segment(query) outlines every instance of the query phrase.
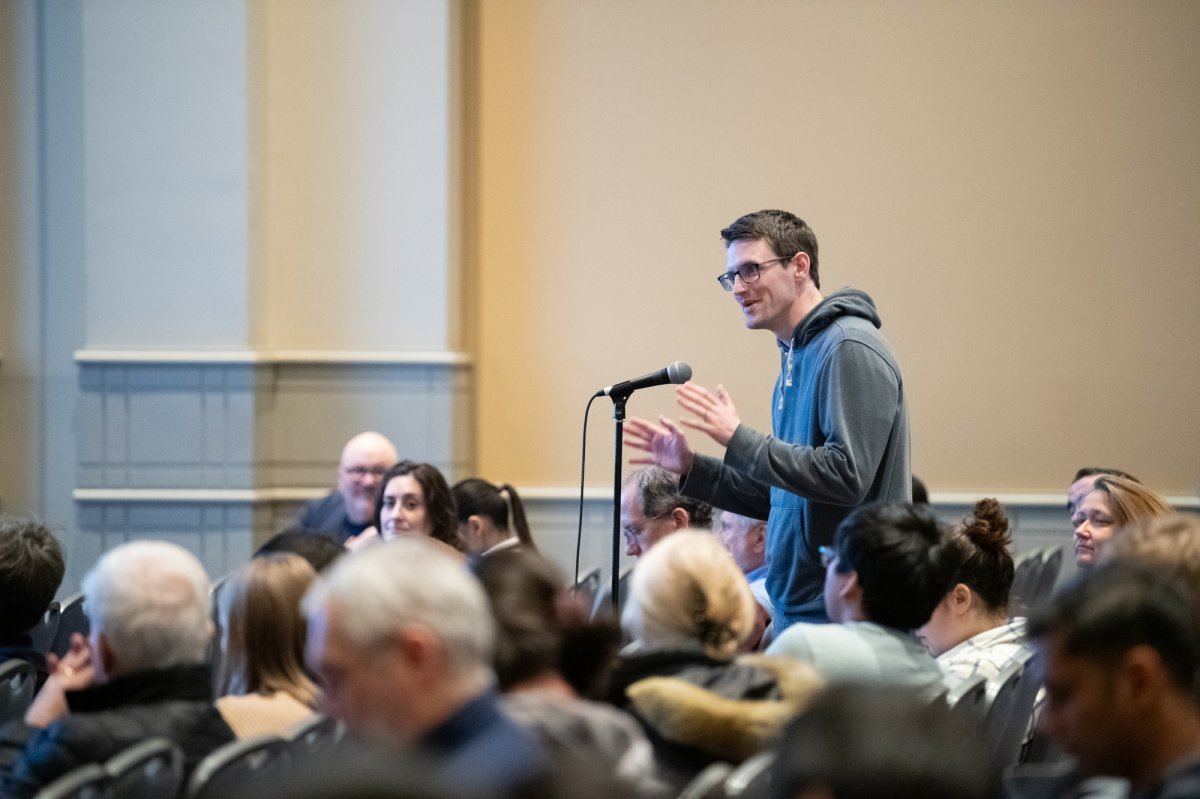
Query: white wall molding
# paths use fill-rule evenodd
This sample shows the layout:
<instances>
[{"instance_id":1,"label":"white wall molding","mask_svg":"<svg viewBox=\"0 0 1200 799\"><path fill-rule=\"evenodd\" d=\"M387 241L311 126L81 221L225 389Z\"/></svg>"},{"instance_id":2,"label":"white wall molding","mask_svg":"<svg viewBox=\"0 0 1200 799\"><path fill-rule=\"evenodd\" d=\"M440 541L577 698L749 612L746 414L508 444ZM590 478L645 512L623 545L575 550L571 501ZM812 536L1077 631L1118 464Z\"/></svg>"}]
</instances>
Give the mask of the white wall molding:
<instances>
[{"instance_id":1,"label":"white wall molding","mask_svg":"<svg viewBox=\"0 0 1200 799\"><path fill-rule=\"evenodd\" d=\"M285 502L297 503L324 496L330 489L303 487L284 487L259 489L139 489L117 488L78 488L73 491L73 498L78 502L101 503L118 503L211 504L241 503L252 504Z\"/></svg>"},{"instance_id":2,"label":"white wall molding","mask_svg":"<svg viewBox=\"0 0 1200 799\"><path fill-rule=\"evenodd\" d=\"M251 365L317 364L388 365L442 365L454 367L467 367L473 363L469 353L450 351L380 351L358 350L215 350L81 349L74 353L75 362L82 364L151 364L174 365L180 364Z\"/></svg>"}]
</instances>

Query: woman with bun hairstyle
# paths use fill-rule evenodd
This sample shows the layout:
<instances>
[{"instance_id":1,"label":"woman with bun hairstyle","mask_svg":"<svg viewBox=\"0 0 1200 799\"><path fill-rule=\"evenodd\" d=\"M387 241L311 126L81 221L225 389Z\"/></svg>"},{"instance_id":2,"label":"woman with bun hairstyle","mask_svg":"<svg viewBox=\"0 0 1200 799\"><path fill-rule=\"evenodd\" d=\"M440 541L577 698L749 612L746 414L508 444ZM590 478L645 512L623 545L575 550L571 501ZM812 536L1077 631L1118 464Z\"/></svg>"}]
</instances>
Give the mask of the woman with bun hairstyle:
<instances>
[{"instance_id":1,"label":"woman with bun hairstyle","mask_svg":"<svg viewBox=\"0 0 1200 799\"><path fill-rule=\"evenodd\" d=\"M1015 568L1009 549L1011 541L1007 516L997 499L987 498L976 503L973 513L956 525L951 537L962 552L963 562L954 585L935 610L929 621L916 633L947 674L965 679L980 673L988 679L996 677L1009 660L1030 650L1024 639L1025 618L1009 619L1009 601Z\"/></svg>"},{"instance_id":2,"label":"woman with bun hairstyle","mask_svg":"<svg viewBox=\"0 0 1200 799\"><path fill-rule=\"evenodd\" d=\"M497 486L478 478L471 478L458 482L451 490L456 510L458 538L468 554L485 556L513 547L522 547L536 552L521 499L513 487L508 484ZM513 531L509 528L510 507Z\"/></svg>"}]
</instances>

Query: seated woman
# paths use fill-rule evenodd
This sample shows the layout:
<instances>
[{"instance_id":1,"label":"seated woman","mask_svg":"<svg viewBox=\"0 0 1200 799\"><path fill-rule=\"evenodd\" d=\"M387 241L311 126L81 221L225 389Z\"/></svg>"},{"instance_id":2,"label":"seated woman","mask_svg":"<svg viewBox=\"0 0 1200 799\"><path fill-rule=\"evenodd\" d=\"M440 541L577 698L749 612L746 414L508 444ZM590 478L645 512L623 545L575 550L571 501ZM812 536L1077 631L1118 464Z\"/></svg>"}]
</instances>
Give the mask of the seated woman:
<instances>
[{"instance_id":1,"label":"seated woman","mask_svg":"<svg viewBox=\"0 0 1200 799\"><path fill-rule=\"evenodd\" d=\"M536 552L520 497L511 485L496 486L482 479L470 478L457 483L451 490L456 510L458 537L468 554L485 556L513 547L524 547ZM514 534L509 528L510 505Z\"/></svg>"},{"instance_id":2,"label":"seated woman","mask_svg":"<svg viewBox=\"0 0 1200 799\"><path fill-rule=\"evenodd\" d=\"M622 623L633 642L621 655L610 682L608 701L629 710L641 721L654 745L663 779L680 786L714 761L738 762L773 744L787 720L797 713L821 684L811 666L790 659L758 655L736 657L737 650L755 626L755 603L743 574L723 545L710 533L687 530L663 538L638 561Z\"/></svg>"},{"instance_id":3,"label":"seated woman","mask_svg":"<svg viewBox=\"0 0 1200 799\"><path fill-rule=\"evenodd\" d=\"M1104 548L1115 533L1126 527L1143 526L1155 518L1172 515L1174 511L1164 498L1135 481L1113 475L1104 475L1096 479L1093 489L1082 499L1073 516L1076 563L1080 567L1089 568L1097 563L1104 553Z\"/></svg>"},{"instance_id":4,"label":"seated woman","mask_svg":"<svg viewBox=\"0 0 1200 799\"><path fill-rule=\"evenodd\" d=\"M440 470L430 464L403 460L387 471L381 481L381 491L376 503L373 527L347 542L347 548L354 550L381 540L386 542L403 535L430 537L461 553L464 549L458 537L454 501L446 481Z\"/></svg>"},{"instance_id":5,"label":"seated woman","mask_svg":"<svg viewBox=\"0 0 1200 799\"><path fill-rule=\"evenodd\" d=\"M495 670L500 690L504 693L505 710L515 721L533 730L556 764L599 766L639 793L655 788L653 751L638 723L627 714L607 704L585 700L563 672L566 663L587 661L593 670L602 670L615 653L620 634L612 624L588 622L584 612L571 606L556 568L529 549L516 548L497 552L481 560L477 574L487 594L496 624ZM593 682L588 674L581 682Z\"/></svg>"},{"instance_id":6,"label":"seated woman","mask_svg":"<svg viewBox=\"0 0 1200 799\"><path fill-rule=\"evenodd\" d=\"M318 688L303 667L306 636L306 622L300 610L300 600L317 575L309 563L298 555L279 553L257 556L237 572L221 590L219 600L224 658L217 679L217 708L239 738L269 733L280 733L312 716L320 697Z\"/></svg>"},{"instance_id":7,"label":"seated woman","mask_svg":"<svg viewBox=\"0 0 1200 799\"><path fill-rule=\"evenodd\" d=\"M965 679L980 674L990 680L996 677L1010 659L1028 652L1030 647L1024 640L1025 618L1009 618L1009 598L1014 576L1014 563L1009 550L1011 542L1007 517L998 500L989 498L977 502L972 515L965 517L954 529L952 539L962 552L963 560L954 585L934 611L929 621L917 631L918 636L948 676Z\"/></svg>"}]
</instances>

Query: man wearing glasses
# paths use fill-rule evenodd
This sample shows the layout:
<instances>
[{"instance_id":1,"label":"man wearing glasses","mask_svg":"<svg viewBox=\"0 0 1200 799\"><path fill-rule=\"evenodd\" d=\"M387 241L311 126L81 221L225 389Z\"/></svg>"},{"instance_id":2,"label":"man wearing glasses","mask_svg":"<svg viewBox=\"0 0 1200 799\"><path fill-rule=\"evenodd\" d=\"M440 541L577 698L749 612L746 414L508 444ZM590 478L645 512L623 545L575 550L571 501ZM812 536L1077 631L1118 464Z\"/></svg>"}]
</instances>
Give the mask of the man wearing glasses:
<instances>
[{"instance_id":1,"label":"man wearing glasses","mask_svg":"<svg viewBox=\"0 0 1200 799\"><path fill-rule=\"evenodd\" d=\"M339 464L336 489L322 499L308 501L302 507L296 519L297 526L322 533L341 543L358 534L374 522L374 508L382 477L398 460L397 450L390 440L377 432L363 432L350 439L343 448Z\"/></svg>"},{"instance_id":2,"label":"man wearing glasses","mask_svg":"<svg viewBox=\"0 0 1200 799\"><path fill-rule=\"evenodd\" d=\"M772 399L772 436L742 426L731 397L719 384L715 392L689 382L677 388L677 402L688 414L679 424L706 434L727 449L723 460L695 453L680 425L661 417L658 425L639 418L627 421L626 443L647 453L633 463L653 463L683 476L681 491L739 514L767 520L767 589L774 605L776 633L798 621L826 621L822 592L824 576L817 548L831 543L838 524L858 505L872 501L907 502L912 498L908 424L903 381L871 298L859 290L843 289L826 296L820 292L816 236L806 222L785 211L765 210L743 216L720 232L727 248L726 271L716 279L738 302L747 328L770 330L780 347L781 368Z\"/></svg>"}]
</instances>

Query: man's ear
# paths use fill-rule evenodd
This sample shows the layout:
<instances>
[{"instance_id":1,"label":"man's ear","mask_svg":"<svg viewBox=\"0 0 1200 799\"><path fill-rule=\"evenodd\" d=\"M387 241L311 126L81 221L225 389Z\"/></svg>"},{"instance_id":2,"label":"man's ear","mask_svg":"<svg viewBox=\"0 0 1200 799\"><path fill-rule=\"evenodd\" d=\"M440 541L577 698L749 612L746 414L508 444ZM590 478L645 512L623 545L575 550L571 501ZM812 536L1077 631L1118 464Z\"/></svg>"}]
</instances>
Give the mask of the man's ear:
<instances>
[{"instance_id":1,"label":"man's ear","mask_svg":"<svg viewBox=\"0 0 1200 799\"><path fill-rule=\"evenodd\" d=\"M680 507L676 507L671 512L671 518L675 529L680 530L687 529L690 525L690 515L688 511Z\"/></svg>"},{"instance_id":2,"label":"man's ear","mask_svg":"<svg viewBox=\"0 0 1200 799\"><path fill-rule=\"evenodd\" d=\"M810 273L811 259L807 253L800 251L793 256L791 263L795 265L797 282L801 282L808 277Z\"/></svg>"},{"instance_id":3,"label":"man's ear","mask_svg":"<svg viewBox=\"0 0 1200 799\"><path fill-rule=\"evenodd\" d=\"M763 521L756 521L751 526L747 534L750 540L750 545L751 551L757 554L765 553L765 527L766 523Z\"/></svg>"},{"instance_id":4,"label":"man's ear","mask_svg":"<svg viewBox=\"0 0 1200 799\"><path fill-rule=\"evenodd\" d=\"M862 590L858 583L856 570L845 573L838 591L839 596L846 600L857 600L861 598Z\"/></svg>"},{"instance_id":5,"label":"man's ear","mask_svg":"<svg viewBox=\"0 0 1200 799\"><path fill-rule=\"evenodd\" d=\"M1149 645L1142 644L1133 647L1124 654L1113 673L1115 700L1126 702L1134 713L1143 714L1168 693L1171 678L1159 652Z\"/></svg>"},{"instance_id":6,"label":"man's ear","mask_svg":"<svg viewBox=\"0 0 1200 799\"><path fill-rule=\"evenodd\" d=\"M99 662L104 674L110 676L114 674L114 665L116 665L112 648L104 632L99 632L96 638L98 651L92 654L99 659Z\"/></svg>"}]
</instances>

